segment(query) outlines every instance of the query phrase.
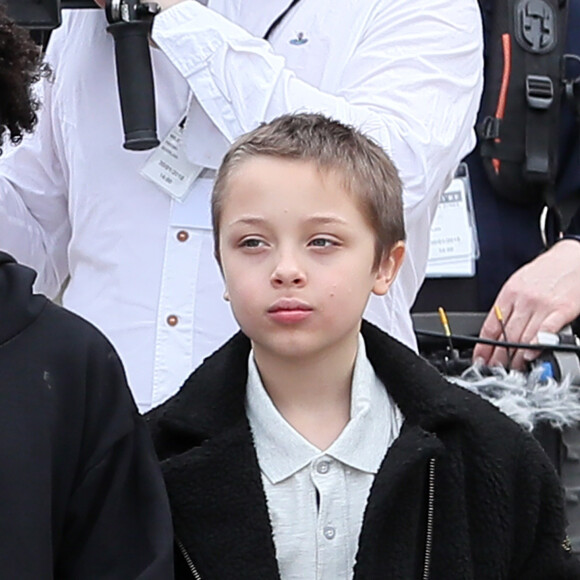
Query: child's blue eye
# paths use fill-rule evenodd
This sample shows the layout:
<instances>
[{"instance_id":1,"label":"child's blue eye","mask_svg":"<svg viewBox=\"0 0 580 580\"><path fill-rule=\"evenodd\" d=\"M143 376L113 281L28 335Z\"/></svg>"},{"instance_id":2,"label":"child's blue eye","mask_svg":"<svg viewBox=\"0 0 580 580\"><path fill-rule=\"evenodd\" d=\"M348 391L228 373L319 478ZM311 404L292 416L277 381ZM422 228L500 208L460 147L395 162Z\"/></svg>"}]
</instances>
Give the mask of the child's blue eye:
<instances>
[{"instance_id":1,"label":"child's blue eye","mask_svg":"<svg viewBox=\"0 0 580 580\"><path fill-rule=\"evenodd\" d=\"M333 241L326 238L316 238L316 239L311 240L310 245L317 247L327 247L335 244L334 243Z\"/></svg>"},{"instance_id":2,"label":"child's blue eye","mask_svg":"<svg viewBox=\"0 0 580 580\"><path fill-rule=\"evenodd\" d=\"M255 238L250 238L242 241L240 244L242 247L255 248L256 248L263 244L263 241Z\"/></svg>"}]
</instances>

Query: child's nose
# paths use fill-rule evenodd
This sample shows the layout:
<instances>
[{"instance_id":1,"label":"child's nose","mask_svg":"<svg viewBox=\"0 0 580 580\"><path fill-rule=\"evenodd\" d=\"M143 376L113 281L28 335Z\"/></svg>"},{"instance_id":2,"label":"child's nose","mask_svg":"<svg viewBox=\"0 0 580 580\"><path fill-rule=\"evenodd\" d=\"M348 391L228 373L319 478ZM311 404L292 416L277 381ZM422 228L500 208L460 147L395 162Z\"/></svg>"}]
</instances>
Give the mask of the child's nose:
<instances>
[{"instance_id":1,"label":"child's nose","mask_svg":"<svg viewBox=\"0 0 580 580\"><path fill-rule=\"evenodd\" d=\"M303 285L306 279L305 274L298 261L293 255L286 254L280 257L272 273L271 281L274 286L299 286Z\"/></svg>"}]
</instances>

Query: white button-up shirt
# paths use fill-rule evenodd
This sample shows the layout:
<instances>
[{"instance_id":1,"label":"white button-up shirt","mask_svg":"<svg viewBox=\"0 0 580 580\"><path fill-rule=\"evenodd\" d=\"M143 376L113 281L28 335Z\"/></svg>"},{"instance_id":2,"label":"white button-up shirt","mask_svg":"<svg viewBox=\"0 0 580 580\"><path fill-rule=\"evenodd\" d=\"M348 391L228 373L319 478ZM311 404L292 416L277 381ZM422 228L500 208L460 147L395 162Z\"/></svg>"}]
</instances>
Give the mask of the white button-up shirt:
<instances>
[{"instance_id":1,"label":"white button-up shirt","mask_svg":"<svg viewBox=\"0 0 580 580\"><path fill-rule=\"evenodd\" d=\"M352 381L350 420L338 438L324 451L319 450L298 433L280 414L264 389L252 355L250 354L246 404L247 413L254 439L272 526L277 558L282 580L344 580L352 578L354 564L363 517L371 485L389 447L399 434L402 423L401 412L392 400L367 359L363 339L359 335L359 344Z\"/></svg>"},{"instance_id":2,"label":"white button-up shirt","mask_svg":"<svg viewBox=\"0 0 580 580\"><path fill-rule=\"evenodd\" d=\"M190 161L215 170L232 140L261 122L291 111L317 111L357 126L380 143L394 160L403 181L408 247L407 260L387 297L372 297L365 316L413 347L414 343L409 310L425 272L431 218L439 196L459 161L476 143L472 133L482 84L482 39L477 0L300 0L265 42L261 37L288 5L288 0L210 0L208 7L188 0L156 16L152 37L161 49L152 49L159 136L164 138L187 112L183 146ZM54 297L69 274L70 278L62 302L100 327L120 351L137 404L143 411L173 395L194 367L238 328L223 297L223 282L214 260L209 215L210 179L197 179L183 202L175 201L140 173L151 152L131 152L121 148L123 137L114 60L114 45L102 10L64 10L64 22L51 39L47 57L55 76L40 88L44 102L36 134L0 160L0 247L38 271L37 289Z\"/></svg>"}]
</instances>

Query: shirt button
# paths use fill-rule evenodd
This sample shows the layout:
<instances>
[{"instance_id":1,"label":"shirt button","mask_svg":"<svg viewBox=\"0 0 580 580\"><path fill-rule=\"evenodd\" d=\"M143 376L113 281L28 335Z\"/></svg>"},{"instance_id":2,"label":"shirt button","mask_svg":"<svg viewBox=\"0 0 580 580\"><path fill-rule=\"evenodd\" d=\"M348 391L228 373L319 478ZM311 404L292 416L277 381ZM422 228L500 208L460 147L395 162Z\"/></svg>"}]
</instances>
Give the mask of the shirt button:
<instances>
[{"instance_id":1,"label":"shirt button","mask_svg":"<svg viewBox=\"0 0 580 580\"><path fill-rule=\"evenodd\" d=\"M172 326L176 326L178 323L178 317L175 315L169 315L166 320L168 325L174 327Z\"/></svg>"},{"instance_id":2,"label":"shirt button","mask_svg":"<svg viewBox=\"0 0 580 580\"><path fill-rule=\"evenodd\" d=\"M323 534L326 539L331 540L335 538L336 532L335 528L331 526L325 526L323 530Z\"/></svg>"},{"instance_id":3,"label":"shirt button","mask_svg":"<svg viewBox=\"0 0 580 580\"><path fill-rule=\"evenodd\" d=\"M176 235L178 241L183 242L187 241L189 237L189 233L188 232L184 230L180 230Z\"/></svg>"},{"instance_id":4,"label":"shirt button","mask_svg":"<svg viewBox=\"0 0 580 580\"><path fill-rule=\"evenodd\" d=\"M329 472L330 468L330 462L325 460L323 460L318 463L316 468L318 473L321 474L325 474Z\"/></svg>"}]
</instances>

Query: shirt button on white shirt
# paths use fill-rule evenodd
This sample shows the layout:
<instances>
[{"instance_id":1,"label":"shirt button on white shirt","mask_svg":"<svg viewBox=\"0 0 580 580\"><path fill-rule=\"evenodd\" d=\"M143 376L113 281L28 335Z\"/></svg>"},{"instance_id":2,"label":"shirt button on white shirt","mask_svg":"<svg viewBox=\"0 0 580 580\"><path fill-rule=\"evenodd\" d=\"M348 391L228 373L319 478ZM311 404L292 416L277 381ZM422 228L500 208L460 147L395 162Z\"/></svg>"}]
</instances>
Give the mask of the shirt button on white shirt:
<instances>
[{"instance_id":1,"label":"shirt button on white shirt","mask_svg":"<svg viewBox=\"0 0 580 580\"><path fill-rule=\"evenodd\" d=\"M325 526L323 531L324 537L328 540L332 540L335 538L336 534L336 530L334 527L330 526Z\"/></svg>"},{"instance_id":2,"label":"shirt button on white shirt","mask_svg":"<svg viewBox=\"0 0 580 580\"><path fill-rule=\"evenodd\" d=\"M189 234L188 232L184 230L180 230L176 235L178 241L182 242L186 242L189 238Z\"/></svg>"},{"instance_id":3,"label":"shirt button on white shirt","mask_svg":"<svg viewBox=\"0 0 580 580\"><path fill-rule=\"evenodd\" d=\"M330 461L326 460L323 460L319 461L316 467L317 472L320 474L326 474L329 472L330 468Z\"/></svg>"},{"instance_id":4,"label":"shirt button on white shirt","mask_svg":"<svg viewBox=\"0 0 580 580\"><path fill-rule=\"evenodd\" d=\"M175 315L169 315L166 320L168 325L173 327L177 325L179 321L178 317Z\"/></svg>"}]
</instances>

